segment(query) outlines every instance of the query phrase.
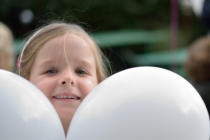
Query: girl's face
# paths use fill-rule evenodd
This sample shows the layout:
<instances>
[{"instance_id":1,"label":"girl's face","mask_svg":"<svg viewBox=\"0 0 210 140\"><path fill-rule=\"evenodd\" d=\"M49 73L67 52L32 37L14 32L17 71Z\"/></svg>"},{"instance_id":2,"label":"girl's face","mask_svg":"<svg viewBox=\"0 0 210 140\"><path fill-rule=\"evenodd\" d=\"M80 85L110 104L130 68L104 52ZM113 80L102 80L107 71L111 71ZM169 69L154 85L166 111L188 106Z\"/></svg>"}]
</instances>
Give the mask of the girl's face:
<instances>
[{"instance_id":1,"label":"girl's face","mask_svg":"<svg viewBox=\"0 0 210 140\"><path fill-rule=\"evenodd\" d=\"M94 57L89 45L85 40L78 36L74 34L69 33L64 35L56 37L50 40L44 44L37 54L33 65L31 69L31 73L29 79L32 83L36 85L48 98L54 106L61 119L65 132L66 132L73 115L77 108L81 102L90 91L98 84L96 70L96 66Z\"/></svg>"}]
</instances>

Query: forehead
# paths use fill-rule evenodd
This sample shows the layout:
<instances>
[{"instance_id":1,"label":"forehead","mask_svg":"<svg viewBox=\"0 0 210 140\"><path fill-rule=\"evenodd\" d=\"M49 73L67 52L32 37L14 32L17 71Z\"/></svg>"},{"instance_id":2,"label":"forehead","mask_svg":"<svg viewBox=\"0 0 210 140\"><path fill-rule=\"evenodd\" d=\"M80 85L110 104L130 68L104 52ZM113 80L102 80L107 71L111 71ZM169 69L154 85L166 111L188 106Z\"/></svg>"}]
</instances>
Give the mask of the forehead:
<instances>
[{"instance_id":1,"label":"forehead","mask_svg":"<svg viewBox=\"0 0 210 140\"><path fill-rule=\"evenodd\" d=\"M50 39L46 42L43 45L40 49L37 54L37 58L44 59L52 58L56 59L64 56L79 58L77 57L90 58L94 58L94 55L90 45L84 38L76 34L70 33L66 33L66 34L54 37L55 38Z\"/></svg>"}]
</instances>

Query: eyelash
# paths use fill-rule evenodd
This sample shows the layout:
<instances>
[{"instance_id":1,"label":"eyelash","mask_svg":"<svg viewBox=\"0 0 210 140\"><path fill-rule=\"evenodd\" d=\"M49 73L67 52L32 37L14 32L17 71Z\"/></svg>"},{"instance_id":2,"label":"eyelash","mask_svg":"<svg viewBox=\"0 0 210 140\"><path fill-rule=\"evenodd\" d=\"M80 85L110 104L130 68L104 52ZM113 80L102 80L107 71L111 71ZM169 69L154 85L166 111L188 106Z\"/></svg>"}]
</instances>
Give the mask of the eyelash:
<instances>
[{"instance_id":1,"label":"eyelash","mask_svg":"<svg viewBox=\"0 0 210 140\"><path fill-rule=\"evenodd\" d=\"M82 69L78 69L77 71L76 69L76 73L80 74L81 75L89 74L84 70Z\"/></svg>"},{"instance_id":2,"label":"eyelash","mask_svg":"<svg viewBox=\"0 0 210 140\"><path fill-rule=\"evenodd\" d=\"M57 70L53 69L49 69L44 73L47 74L53 74L57 73Z\"/></svg>"}]
</instances>

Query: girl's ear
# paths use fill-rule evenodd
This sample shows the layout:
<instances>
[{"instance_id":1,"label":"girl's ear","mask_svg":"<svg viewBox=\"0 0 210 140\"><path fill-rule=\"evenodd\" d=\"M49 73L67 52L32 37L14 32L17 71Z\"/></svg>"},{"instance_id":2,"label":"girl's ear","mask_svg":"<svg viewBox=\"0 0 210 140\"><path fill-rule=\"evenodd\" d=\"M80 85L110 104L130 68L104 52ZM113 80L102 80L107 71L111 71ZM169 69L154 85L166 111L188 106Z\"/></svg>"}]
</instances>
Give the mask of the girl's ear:
<instances>
[{"instance_id":1,"label":"girl's ear","mask_svg":"<svg viewBox=\"0 0 210 140\"><path fill-rule=\"evenodd\" d=\"M17 70L19 70L20 66L20 56L18 56L16 64Z\"/></svg>"}]
</instances>

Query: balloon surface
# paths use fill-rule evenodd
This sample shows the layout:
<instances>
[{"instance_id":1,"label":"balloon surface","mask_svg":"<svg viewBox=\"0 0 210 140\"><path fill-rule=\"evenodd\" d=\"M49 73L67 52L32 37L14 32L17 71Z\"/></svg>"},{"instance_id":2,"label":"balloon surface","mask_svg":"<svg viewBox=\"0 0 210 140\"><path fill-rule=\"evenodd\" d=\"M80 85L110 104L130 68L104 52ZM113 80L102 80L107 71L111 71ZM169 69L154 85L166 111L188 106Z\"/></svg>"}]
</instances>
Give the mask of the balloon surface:
<instances>
[{"instance_id":1,"label":"balloon surface","mask_svg":"<svg viewBox=\"0 0 210 140\"><path fill-rule=\"evenodd\" d=\"M0 70L0 139L3 140L65 140L64 131L58 116L55 110L44 94L29 82L23 78L13 73L4 70Z\"/></svg>"},{"instance_id":2,"label":"balloon surface","mask_svg":"<svg viewBox=\"0 0 210 140\"><path fill-rule=\"evenodd\" d=\"M71 123L66 140L209 140L209 117L204 103L199 94L190 83L180 76L175 73L165 69L153 67L138 67L125 70L115 74L105 80L96 87L84 100L76 112Z\"/></svg>"}]
</instances>

